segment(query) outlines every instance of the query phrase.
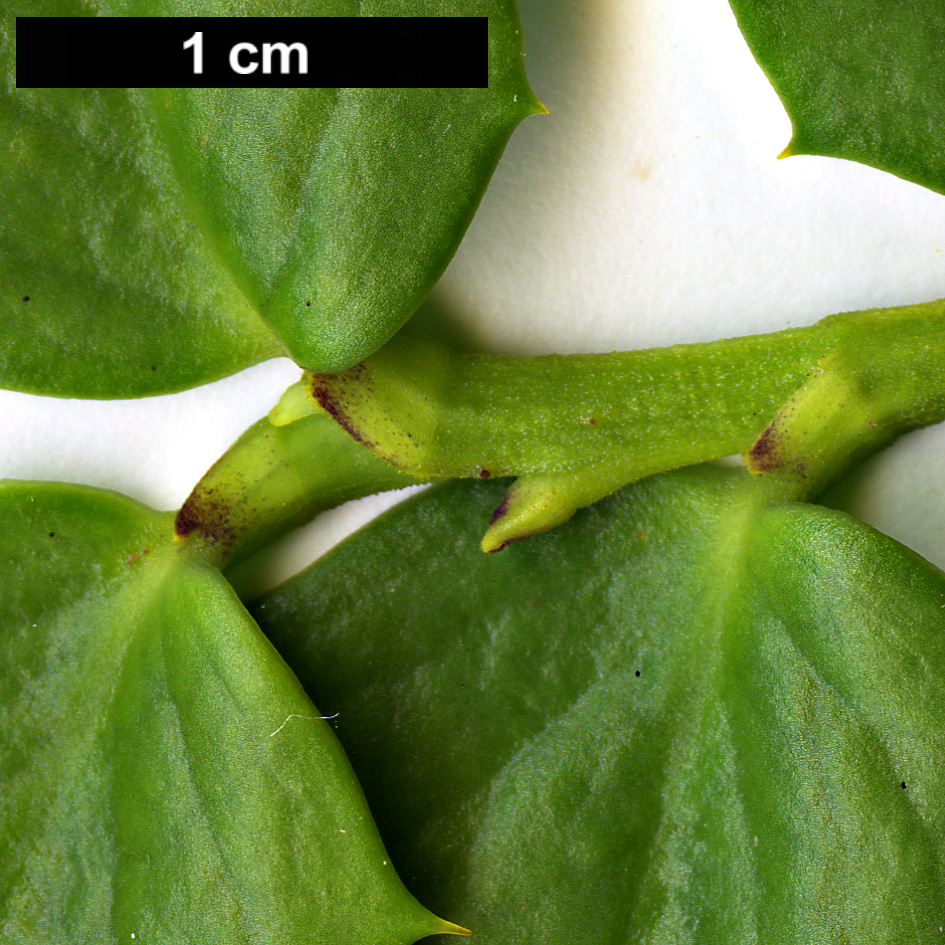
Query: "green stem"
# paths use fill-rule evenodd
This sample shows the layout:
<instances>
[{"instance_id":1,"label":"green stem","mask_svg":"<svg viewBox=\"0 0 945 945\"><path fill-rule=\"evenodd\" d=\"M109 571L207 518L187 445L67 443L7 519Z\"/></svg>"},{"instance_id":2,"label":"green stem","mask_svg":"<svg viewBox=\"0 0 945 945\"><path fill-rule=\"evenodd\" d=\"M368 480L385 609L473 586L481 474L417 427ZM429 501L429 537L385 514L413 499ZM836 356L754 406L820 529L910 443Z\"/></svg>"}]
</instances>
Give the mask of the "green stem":
<instances>
[{"instance_id":1,"label":"green stem","mask_svg":"<svg viewBox=\"0 0 945 945\"><path fill-rule=\"evenodd\" d=\"M353 437L400 470L418 476L521 476L500 506L483 546L488 551L566 520L576 508L651 473L746 451L791 398L822 370L851 391L810 423L821 423L835 459L818 465L817 490L847 464L841 457L859 458L906 430L945 419L945 300L913 306L835 315L807 328L715 342L606 355L518 358L457 354L429 339L405 332L363 363L341 374L308 376L312 397ZM790 436L803 453L804 434ZM778 429L791 427L783 415ZM785 469L794 461L784 458L779 467Z\"/></svg>"},{"instance_id":2,"label":"green stem","mask_svg":"<svg viewBox=\"0 0 945 945\"><path fill-rule=\"evenodd\" d=\"M204 475L176 516L175 536L197 550L209 562L218 567L231 566L246 558L249 554L314 518L319 512L365 495L413 485L426 480L399 472L355 443L324 415L306 415L306 411L297 407L299 385L293 385L270 416L252 425Z\"/></svg>"},{"instance_id":3,"label":"green stem","mask_svg":"<svg viewBox=\"0 0 945 945\"><path fill-rule=\"evenodd\" d=\"M929 334L919 323L903 324L878 322L867 343L851 336L824 357L802 385L785 403L742 458L748 471L765 477L768 494L808 501L813 499L866 457L886 446L905 431L945 420L945 325Z\"/></svg>"}]
</instances>

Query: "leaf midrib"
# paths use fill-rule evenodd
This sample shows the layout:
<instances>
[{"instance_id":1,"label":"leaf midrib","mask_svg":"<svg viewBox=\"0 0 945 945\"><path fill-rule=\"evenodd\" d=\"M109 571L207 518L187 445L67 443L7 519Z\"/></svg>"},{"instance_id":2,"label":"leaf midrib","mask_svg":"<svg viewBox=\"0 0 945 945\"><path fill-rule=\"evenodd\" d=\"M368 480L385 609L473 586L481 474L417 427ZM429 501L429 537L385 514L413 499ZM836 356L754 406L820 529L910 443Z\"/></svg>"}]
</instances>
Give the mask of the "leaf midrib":
<instances>
[{"instance_id":1,"label":"leaf midrib","mask_svg":"<svg viewBox=\"0 0 945 945\"><path fill-rule=\"evenodd\" d=\"M93 588L60 612L48 633L48 639L55 641L61 637L60 627L85 623L84 633L96 636L94 651L86 660L96 665L94 701L88 698L89 692L83 693L81 679L73 684L65 711L77 707L86 714L88 722L70 734L79 735L78 740L47 747L46 757L52 752L63 760L55 767L61 774L54 784L46 811L53 811L70 795L89 762L102 731L108 728L116 697L125 674L128 654L139 637L140 619L130 623L121 616L129 611L124 600L145 601L142 610L152 605L147 596L158 597L164 583L173 572L174 557L152 551L147 561L109 601L110 618L103 621L98 614L93 622L83 618L82 611L100 611L102 596L108 597L123 577L113 578ZM32 845L34 851L25 861L5 900L7 906L11 905L24 888L28 891L32 886L30 863L38 855L35 850L43 845L35 841ZM49 834L51 817L39 816L31 820L46 838ZM141 584L146 581L153 589L149 595L142 595ZM3 918L6 924L11 915L7 911ZM156 579L152 575L156 568L161 568ZM98 654L106 654L106 659L96 659ZM137 615L141 612L136 608L131 609Z\"/></svg>"},{"instance_id":2,"label":"leaf midrib","mask_svg":"<svg viewBox=\"0 0 945 945\"><path fill-rule=\"evenodd\" d=\"M156 140L160 142L167 183L173 186L181 212L191 221L202 240L207 254L219 272L224 275L234 291L245 303L245 311L252 313L257 330L261 328L263 337L271 343L272 356L285 355L285 350L280 340L268 323L262 312L260 303L242 277L229 263L210 222L190 198L190 194L179 174L173 150L165 135L159 115L155 94L145 95L148 113L144 119L145 127L150 128ZM229 318L242 317L242 313L227 313Z\"/></svg>"}]
</instances>

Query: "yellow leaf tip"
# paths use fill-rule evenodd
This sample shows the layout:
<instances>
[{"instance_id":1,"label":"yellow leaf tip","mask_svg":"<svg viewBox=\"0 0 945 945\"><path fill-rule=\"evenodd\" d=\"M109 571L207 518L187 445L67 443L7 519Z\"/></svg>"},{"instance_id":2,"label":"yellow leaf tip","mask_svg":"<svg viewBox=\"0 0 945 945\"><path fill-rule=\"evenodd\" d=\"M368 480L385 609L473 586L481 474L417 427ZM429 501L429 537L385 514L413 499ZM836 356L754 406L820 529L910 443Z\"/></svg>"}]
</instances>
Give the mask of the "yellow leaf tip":
<instances>
[{"instance_id":1,"label":"yellow leaf tip","mask_svg":"<svg viewBox=\"0 0 945 945\"><path fill-rule=\"evenodd\" d=\"M303 374L302 379L285 390L276 404L269 412L268 419L273 426L278 427L287 425L299 419L324 412L323 408L314 400L306 380L307 375Z\"/></svg>"},{"instance_id":2,"label":"yellow leaf tip","mask_svg":"<svg viewBox=\"0 0 945 945\"><path fill-rule=\"evenodd\" d=\"M437 930L437 934L451 934L461 936L471 936L472 932L465 928L449 921L441 919Z\"/></svg>"},{"instance_id":3,"label":"yellow leaf tip","mask_svg":"<svg viewBox=\"0 0 945 945\"><path fill-rule=\"evenodd\" d=\"M548 110L545 106L529 88L524 95L516 95L515 100L521 104L524 108L524 117L535 114L544 115L550 114Z\"/></svg>"},{"instance_id":4,"label":"yellow leaf tip","mask_svg":"<svg viewBox=\"0 0 945 945\"><path fill-rule=\"evenodd\" d=\"M778 154L777 159L779 160L793 156L795 156L796 153L793 148L793 140L787 144L787 146Z\"/></svg>"}]
</instances>

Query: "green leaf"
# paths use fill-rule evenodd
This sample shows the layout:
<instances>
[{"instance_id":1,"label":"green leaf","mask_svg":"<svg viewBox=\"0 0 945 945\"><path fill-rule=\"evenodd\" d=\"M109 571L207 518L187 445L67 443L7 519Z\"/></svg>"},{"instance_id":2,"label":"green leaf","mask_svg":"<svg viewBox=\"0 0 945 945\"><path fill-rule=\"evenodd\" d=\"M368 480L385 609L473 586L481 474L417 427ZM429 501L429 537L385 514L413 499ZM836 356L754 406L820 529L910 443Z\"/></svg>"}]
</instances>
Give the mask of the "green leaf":
<instances>
[{"instance_id":1,"label":"green leaf","mask_svg":"<svg viewBox=\"0 0 945 945\"><path fill-rule=\"evenodd\" d=\"M382 4L335 0L216 0L205 15L488 15L490 35L490 88L480 89L16 89L16 25L12 8L0 18L0 135L8 144L0 170L0 385L60 396L125 397L180 390L284 353L309 370L332 371L350 366L375 350L411 315L456 250L509 135L522 118L540 108L526 83L515 0L399 0ZM30 15L186 15L193 5L182 0L137 0L133 3L38 0Z\"/></svg>"},{"instance_id":2,"label":"green leaf","mask_svg":"<svg viewBox=\"0 0 945 945\"><path fill-rule=\"evenodd\" d=\"M783 155L815 154L856 160L945 194L945 79L938 64L945 41L945 8L939 0L781 0L730 0L740 27L754 55L786 107L793 126L793 136Z\"/></svg>"},{"instance_id":3,"label":"green leaf","mask_svg":"<svg viewBox=\"0 0 945 945\"><path fill-rule=\"evenodd\" d=\"M3 628L0 662L0 939L11 945L149 942L178 943L405 944L448 927L410 898L392 869L352 772L332 731L218 573L201 563L183 544L170 541L172 519L111 493L64 485L9 483L0 488L0 611Z\"/></svg>"},{"instance_id":4,"label":"green leaf","mask_svg":"<svg viewBox=\"0 0 945 945\"><path fill-rule=\"evenodd\" d=\"M945 577L890 539L834 510L765 499L765 477L703 466L643 480L577 515L561 528L487 557L477 550L483 520L501 494L501 483L459 483L432 491L390 512L252 608L261 625L327 712L338 713L338 730L408 886L438 911L448 910L486 945L598 943L897 943L940 942L945 917ZM406 548L417 566L404 568Z\"/></svg>"}]
</instances>

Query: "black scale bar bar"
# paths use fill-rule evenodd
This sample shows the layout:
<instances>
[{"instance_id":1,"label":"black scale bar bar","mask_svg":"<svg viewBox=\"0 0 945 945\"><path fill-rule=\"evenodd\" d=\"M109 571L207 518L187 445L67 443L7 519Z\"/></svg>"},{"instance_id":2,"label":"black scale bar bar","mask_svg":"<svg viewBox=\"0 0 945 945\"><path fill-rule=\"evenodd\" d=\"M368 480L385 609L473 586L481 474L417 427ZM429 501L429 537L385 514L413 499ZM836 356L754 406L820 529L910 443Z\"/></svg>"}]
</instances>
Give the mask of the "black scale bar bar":
<instances>
[{"instance_id":1,"label":"black scale bar bar","mask_svg":"<svg viewBox=\"0 0 945 945\"><path fill-rule=\"evenodd\" d=\"M198 87L481 88L488 87L488 21L486 17L274 17L262 18L16 17L17 88L88 87L92 88L141 87L194 88Z\"/></svg>"}]
</instances>

